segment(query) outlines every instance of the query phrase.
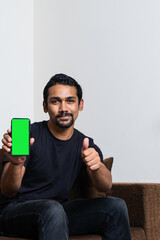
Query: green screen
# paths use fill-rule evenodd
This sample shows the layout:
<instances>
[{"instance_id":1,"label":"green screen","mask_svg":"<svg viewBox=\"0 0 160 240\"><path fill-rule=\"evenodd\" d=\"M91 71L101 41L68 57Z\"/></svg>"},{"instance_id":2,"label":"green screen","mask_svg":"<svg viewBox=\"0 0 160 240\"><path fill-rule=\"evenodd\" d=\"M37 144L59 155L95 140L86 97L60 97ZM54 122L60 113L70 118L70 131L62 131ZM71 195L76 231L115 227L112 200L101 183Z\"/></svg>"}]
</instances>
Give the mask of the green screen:
<instances>
[{"instance_id":1,"label":"green screen","mask_svg":"<svg viewBox=\"0 0 160 240\"><path fill-rule=\"evenodd\" d=\"M28 119L15 118L11 120L12 140L12 155L29 155L29 130L30 120Z\"/></svg>"}]
</instances>

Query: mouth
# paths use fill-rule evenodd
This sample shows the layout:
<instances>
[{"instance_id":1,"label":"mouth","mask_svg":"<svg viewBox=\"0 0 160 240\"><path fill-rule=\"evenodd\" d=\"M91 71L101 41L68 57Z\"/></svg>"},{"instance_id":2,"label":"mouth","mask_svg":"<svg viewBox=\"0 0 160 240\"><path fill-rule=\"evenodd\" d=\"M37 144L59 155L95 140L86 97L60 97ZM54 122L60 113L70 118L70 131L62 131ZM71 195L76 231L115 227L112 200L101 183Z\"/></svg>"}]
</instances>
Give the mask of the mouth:
<instances>
[{"instance_id":1,"label":"mouth","mask_svg":"<svg viewBox=\"0 0 160 240\"><path fill-rule=\"evenodd\" d=\"M69 116L60 116L62 117L58 117L58 119L67 120L71 117Z\"/></svg>"},{"instance_id":2,"label":"mouth","mask_svg":"<svg viewBox=\"0 0 160 240\"><path fill-rule=\"evenodd\" d=\"M57 126L61 127L62 128L67 128L71 127L74 123L74 121L73 114L71 113L62 112L56 116L56 122Z\"/></svg>"},{"instance_id":3,"label":"mouth","mask_svg":"<svg viewBox=\"0 0 160 240\"><path fill-rule=\"evenodd\" d=\"M69 119L71 116L72 118L72 114L66 113L62 114L57 115L57 119L60 119L65 121Z\"/></svg>"}]
</instances>

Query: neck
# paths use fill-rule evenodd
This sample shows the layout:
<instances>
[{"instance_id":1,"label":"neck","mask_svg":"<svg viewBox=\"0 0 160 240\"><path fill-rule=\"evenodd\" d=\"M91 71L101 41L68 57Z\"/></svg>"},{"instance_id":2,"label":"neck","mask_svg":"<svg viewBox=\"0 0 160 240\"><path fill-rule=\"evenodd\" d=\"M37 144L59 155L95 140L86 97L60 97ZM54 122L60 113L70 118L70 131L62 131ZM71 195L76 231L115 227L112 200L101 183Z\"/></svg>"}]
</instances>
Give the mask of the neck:
<instances>
[{"instance_id":1,"label":"neck","mask_svg":"<svg viewBox=\"0 0 160 240\"><path fill-rule=\"evenodd\" d=\"M57 126L53 125L53 123L49 120L47 124L48 124L48 127L52 134L57 138L61 140L67 140L71 138L73 134L74 130L74 126L72 125L71 127L67 128L61 128Z\"/></svg>"}]
</instances>

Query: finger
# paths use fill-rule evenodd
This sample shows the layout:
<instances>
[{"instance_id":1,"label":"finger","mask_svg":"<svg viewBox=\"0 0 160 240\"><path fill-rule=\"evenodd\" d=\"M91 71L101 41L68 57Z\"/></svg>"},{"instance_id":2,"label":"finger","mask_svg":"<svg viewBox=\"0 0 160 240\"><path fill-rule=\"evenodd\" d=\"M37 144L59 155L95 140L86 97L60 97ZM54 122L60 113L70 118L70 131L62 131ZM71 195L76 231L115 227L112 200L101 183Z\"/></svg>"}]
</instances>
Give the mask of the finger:
<instances>
[{"instance_id":1,"label":"finger","mask_svg":"<svg viewBox=\"0 0 160 240\"><path fill-rule=\"evenodd\" d=\"M5 140L6 138L6 141L11 142L12 142L12 139L6 132L3 136Z\"/></svg>"},{"instance_id":2,"label":"finger","mask_svg":"<svg viewBox=\"0 0 160 240\"><path fill-rule=\"evenodd\" d=\"M11 129L8 129L7 131L10 136L11 133Z\"/></svg>"},{"instance_id":3,"label":"finger","mask_svg":"<svg viewBox=\"0 0 160 240\"><path fill-rule=\"evenodd\" d=\"M4 152L9 153L11 152L11 149L4 145L3 144L2 148Z\"/></svg>"},{"instance_id":4,"label":"finger","mask_svg":"<svg viewBox=\"0 0 160 240\"><path fill-rule=\"evenodd\" d=\"M83 143L82 151L83 149L83 151L87 149L88 149L89 145L89 139L88 138L84 138Z\"/></svg>"},{"instance_id":5,"label":"finger","mask_svg":"<svg viewBox=\"0 0 160 240\"><path fill-rule=\"evenodd\" d=\"M90 170L94 171L99 169L100 168L100 164L96 164L94 165L93 165L89 167L90 169Z\"/></svg>"},{"instance_id":6,"label":"finger","mask_svg":"<svg viewBox=\"0 0 160 240\"><path fill-rule=\"evenodd\" d=\"M92 156L92 150L93 149L89 148L85 150L82 148L82 150L81 155L83 159L84 159L90 156L91 154Z\"/></svg>"},{"instance_id":7,"label":"finger","mask_svg":"<svg viewBox=\"0 0 160 240\"><path fill-rule=\"evenodd\" d=\"M82 155L85 160L88 161L92 160L93 159L98 157L99 155L95 150L94 148L88 148L88 149L83 151L83 155Z\"/></svg>"},{"instance_id":8,"label":"finger","mask_svg":"<svg viewBox=\"0 0 160 240\"><path fill-rule=\"evenodd\" d=\"M97 156L90 150L92 149L86 149L88 150L84 150L83 155L84 162L85 161L87 162L92 160Z\"/></svg>"},{"instance_id":9,"label":"finger","mask_svg":"<svg viewBox=\"0 0 160 240\"><path fill-rule=\"evenodd\" d=\"M93 159L93 160L86 162L85 162L88 167L90 167L98 163L97 160L98 159Z\"/></svg>"},{"instance_id":10,"label":"finger","mask_svg":"<svg viewBox=\"0 0 160 240\"><path fill-rule=\"evenodd\" d=\"M34 144L35 140L34 138L30 138L30 146L32 146Z\"/></svg>"},{"instance_id":11,"label":"finger","mask_svg":"<svg viewBox=\"0 0 160 240\"><path fill-rule=\"evenodd\" d=\"M2 140L2 143L8 147L11 147L12 145L12 143L7 141L4 137Z\"/></svg>"}]
</instances>

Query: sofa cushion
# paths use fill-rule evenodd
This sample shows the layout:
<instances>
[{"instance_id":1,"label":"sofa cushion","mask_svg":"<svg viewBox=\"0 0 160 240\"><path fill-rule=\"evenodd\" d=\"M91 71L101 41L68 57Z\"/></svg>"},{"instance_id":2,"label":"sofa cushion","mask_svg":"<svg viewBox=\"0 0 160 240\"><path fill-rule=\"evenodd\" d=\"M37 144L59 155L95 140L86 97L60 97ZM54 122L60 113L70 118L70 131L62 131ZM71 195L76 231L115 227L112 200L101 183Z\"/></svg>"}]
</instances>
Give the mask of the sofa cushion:
<instances>
[{"instance_id":1,"label":"sofa cushion","mask_svg":"<svg viewBox=\"0 0 160 240\"><path fill-rule=\"evenodd\" d=\"M96 189L93 185L90 178L87 173L86 169L83 169L78 176L73 187L70 195L69 200L72 200L78 198L89 198L102 197L106 196L107 193L105 192L101 192ZM113 162L113 158L111 157L109 158L104 159L104 163L107 168L111 171Z\"/></svg>"},{"instance_id":2,"label":"sofa cushion","mask_svg":"<svg viewBox=\"0 0 160 240\"><path fill-rule=\"evenodd\" d=\"M147 240L146 235L144 231L144 229L140 228L136 227L138 228L131 228L131 239L134 240Z\"/></svg>"}]
</instances>

